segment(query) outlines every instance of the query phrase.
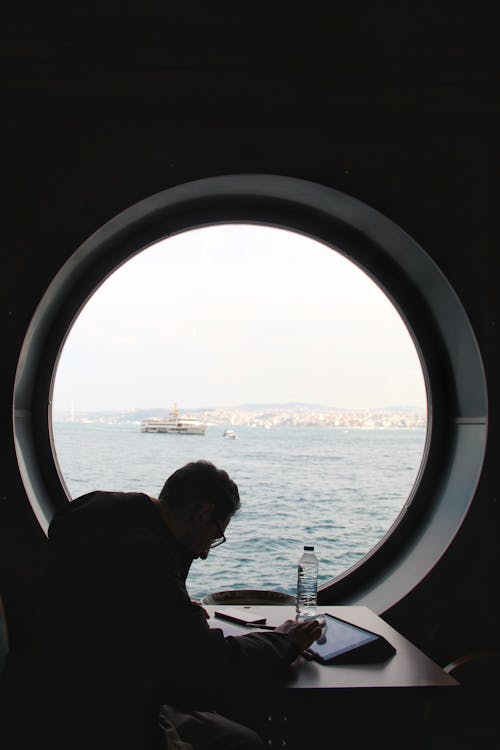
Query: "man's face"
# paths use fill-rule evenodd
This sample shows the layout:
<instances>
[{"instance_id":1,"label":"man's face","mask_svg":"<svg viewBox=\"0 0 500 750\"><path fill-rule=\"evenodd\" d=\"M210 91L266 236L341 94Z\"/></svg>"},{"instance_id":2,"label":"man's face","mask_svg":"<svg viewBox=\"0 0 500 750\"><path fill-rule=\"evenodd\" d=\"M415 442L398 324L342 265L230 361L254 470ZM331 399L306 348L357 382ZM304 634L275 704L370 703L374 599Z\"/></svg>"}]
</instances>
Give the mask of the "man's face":
<instances>
[{"instance_id":1,"label":"man's face","mask_svg":"<svg viewBox=\"0 0 500 750\"><path fill-rule=\"evenodd\" d=\"M206 559L212 547L217 546L224 540L224 534L230 520L228 519L221 521L214 519L212 514L200 525L193 536L191 548L196 558Z\"/></svg>"}]
</instances>

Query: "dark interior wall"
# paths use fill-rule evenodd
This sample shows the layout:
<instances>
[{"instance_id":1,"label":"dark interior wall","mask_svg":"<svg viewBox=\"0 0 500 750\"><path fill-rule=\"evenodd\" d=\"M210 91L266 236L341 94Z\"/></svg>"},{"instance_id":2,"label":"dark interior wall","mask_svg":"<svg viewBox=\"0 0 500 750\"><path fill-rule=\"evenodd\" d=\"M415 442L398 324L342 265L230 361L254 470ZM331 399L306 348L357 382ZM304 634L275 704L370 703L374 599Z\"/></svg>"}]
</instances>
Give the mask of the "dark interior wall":
<instances>
[{"instance_id":1,"label":"dark interior wall","mask_svg":"<svg viewBox=\"0 0 500 750\"><path fill-rule=\"evenodd\" d=\"M28 506L15 459L11 422L12 390L18 357L29 320L52 277L82 241L111 217L147 195L193 179L230 173L265 172L313 180L353 195L382 212L413 236L443 270L464 304L481 348L489 387L490 425L487 458L471 511L453 548L425 583L389 615L394 625L444 662L458 650L486 643L498 624L498 528L497 476L499 393L498 313L495 190L498 113L495 16L493 4L476 4L467 10L445 3L411 8L333 3L328 11L308 7L299 15L267 7L265 17L255 9L235 17L200 7L154 10L130 2L114 14L90 7L50 18L38 9L22 18L11 15L4 24L0 60L3 77L0 115L3 187L2 254L2 341L0 411L4 467L0 500L0 590L12 599L44 553L44 539ZM443 642L439 635L446 620L460 622L457 645Z\"/></svg>"}]
</instances>

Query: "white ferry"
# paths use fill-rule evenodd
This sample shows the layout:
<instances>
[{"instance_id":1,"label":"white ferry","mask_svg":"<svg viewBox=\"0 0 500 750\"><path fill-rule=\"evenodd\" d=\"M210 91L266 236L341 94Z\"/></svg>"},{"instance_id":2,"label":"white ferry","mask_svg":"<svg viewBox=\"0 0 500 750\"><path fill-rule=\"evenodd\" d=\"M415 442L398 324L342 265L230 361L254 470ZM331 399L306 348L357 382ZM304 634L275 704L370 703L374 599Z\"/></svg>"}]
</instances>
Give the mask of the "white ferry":
<instances>
[{"instance_id":1,"label":"white ferry","mask_svg":"<svg viewBox=\"0 0 500 750\"><path fill-rule=\"evenodd\" d=\"M236 434L234 430L230 429L226 429L223 434L223 437L227 439L236 439Z\"/></svg>"},{"instance_id":2,"label":"white ferry","mask_svg":"<svg viewBox=\"0 0 500 750\"><path fill-rule=\"evenodd\" d=\"M184 416L180 416L176 408L175 408L168 417L157 417L141 420L141 432L158 433L188 434L205 435L207 425L194 417Z\"/></svg>"}]
</instances>

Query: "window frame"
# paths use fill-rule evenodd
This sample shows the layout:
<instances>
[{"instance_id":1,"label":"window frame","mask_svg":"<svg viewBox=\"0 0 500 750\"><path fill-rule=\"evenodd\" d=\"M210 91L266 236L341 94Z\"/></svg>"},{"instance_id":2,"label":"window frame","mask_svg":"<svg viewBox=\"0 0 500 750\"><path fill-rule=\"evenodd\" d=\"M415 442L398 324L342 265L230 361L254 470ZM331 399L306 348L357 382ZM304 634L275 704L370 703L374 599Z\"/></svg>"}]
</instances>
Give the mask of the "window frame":
<instances>
[{"instance_id":1,"label":"window frame","mask_svg":"<svg viewBox=\"0 0 500 750\"><path fill-rule=\"evenodd\" d=\"M487 436L487 392L483 366L474 333L456 293L430 256L401 227L357 199L316 183L274 175L228 175L189 182L158 193L128 208L101 227L77 249L56 275L36 310L26 334L16 374L13 417L16 454L29 501L45 532L56 509L68 502L54 453L51 420L51 396L58 357L72 324L90 296L108 276L131 257L161 239L186 230L223 223L238 223L267 225L297 232L319 241L346 256L372 278L394 304L404 320L420 356L427 392L427 437L423 460L410 497L396 520L381 541L352 568L320 587L319 603L364 604L380 614L404 597L426 576L452 542L471 503L482 466Z\"/></svg>"}]
</instances>

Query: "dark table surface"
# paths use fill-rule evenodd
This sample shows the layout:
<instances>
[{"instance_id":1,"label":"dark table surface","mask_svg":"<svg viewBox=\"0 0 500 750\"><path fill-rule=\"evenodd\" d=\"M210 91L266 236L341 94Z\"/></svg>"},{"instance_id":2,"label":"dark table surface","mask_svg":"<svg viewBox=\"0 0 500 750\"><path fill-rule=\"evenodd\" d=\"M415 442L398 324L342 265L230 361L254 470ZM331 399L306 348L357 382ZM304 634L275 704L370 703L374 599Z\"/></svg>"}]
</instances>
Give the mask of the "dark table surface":
<instances>
[{"instance_id":1,"label":"dark table surface","mask_svg":"<svg viewBox=\"0 0 500 750\"><path fill-rule=\"evenodd\" d=\"M353 692L370 691L371 694L378 689L383 691L395 689L400 693L408 689L412 693L416 690L425 692L444 688L457 687L459 683L397 631L365 606L325 606L317 611L329 613L379 634L386 638L396 649L396 653L384 661L376 663L334 664L325 665L299 657L294 664L284 687L296 691L346 691ZM236 608L265 616L268 625L277 625L285 620L295 618L295 608L288 606L256 605L240 605ZM215 617L214 621L228 636L247 632L236 625ZM204 606L212 618L217 609L216 605Z\"/></svg>"}]
</instances>

